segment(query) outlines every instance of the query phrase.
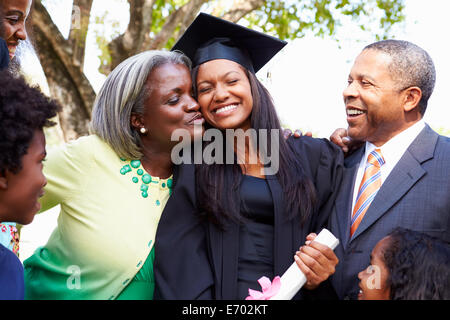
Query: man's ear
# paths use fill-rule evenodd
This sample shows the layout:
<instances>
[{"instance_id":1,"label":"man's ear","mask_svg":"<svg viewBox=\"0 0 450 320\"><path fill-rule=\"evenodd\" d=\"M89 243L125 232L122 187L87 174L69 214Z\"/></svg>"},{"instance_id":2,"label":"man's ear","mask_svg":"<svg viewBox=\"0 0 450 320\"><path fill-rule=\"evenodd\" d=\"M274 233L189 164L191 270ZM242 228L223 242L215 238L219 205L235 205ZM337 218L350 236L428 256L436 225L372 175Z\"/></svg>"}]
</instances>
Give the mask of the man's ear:
<instances>
[{"instance_id":1,"label":"man's ear","mask_svg":"<svg viewBox=\"0 0 450 320\"><path fill-rule=\"evenodd\" d=\"M130 119L130 123L133 128L138 131L144 126L143 119L142 120L142 115L140 115L136 113L131 113Z\"/></svg>"},{"instance_id":2,"label":"man's ear","mask_svg":"<svg viewBox=\"0 0 450 320\"><path fill-rule=\"evenodd\" d=\"M422 92L420 88L418 87L412 87L405 89L405 93L404 91L405 96L404 111L407 112L411 111L418 106L419 103L422 97Z\"/></svg>"}]
</instances>

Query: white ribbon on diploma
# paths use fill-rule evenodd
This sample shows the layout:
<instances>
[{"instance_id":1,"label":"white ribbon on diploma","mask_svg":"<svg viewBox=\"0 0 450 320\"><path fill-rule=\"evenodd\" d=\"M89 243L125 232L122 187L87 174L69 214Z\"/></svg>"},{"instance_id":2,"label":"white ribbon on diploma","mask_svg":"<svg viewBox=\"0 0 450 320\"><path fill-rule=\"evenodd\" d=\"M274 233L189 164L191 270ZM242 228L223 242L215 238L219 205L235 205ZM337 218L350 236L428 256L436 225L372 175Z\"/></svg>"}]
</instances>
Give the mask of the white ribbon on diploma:
<instances>
[{"instance_id":1,"label":"white ribbon on diploma","mask_svg":"<svg viewBox=\"0 0 450 320\"><path fill-rule=\"evenodd\" d=\"M277 294L270 298L270 300L291 300L306 282L307 280L305 276L296 263L295 261L282 276L281 279L281 287ZM317 236L313 241L320 243L334 250L340 242L331 232L324 228Z\"/></svg>"}]
</instances>

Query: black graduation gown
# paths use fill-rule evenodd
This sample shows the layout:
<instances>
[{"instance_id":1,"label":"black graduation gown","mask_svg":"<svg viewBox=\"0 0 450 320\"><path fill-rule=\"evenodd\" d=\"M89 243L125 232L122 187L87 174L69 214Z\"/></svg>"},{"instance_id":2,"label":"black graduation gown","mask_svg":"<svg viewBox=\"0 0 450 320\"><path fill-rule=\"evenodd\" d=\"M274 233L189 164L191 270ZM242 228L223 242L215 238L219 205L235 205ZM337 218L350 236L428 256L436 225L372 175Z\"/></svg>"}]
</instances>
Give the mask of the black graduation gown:
<instances>
[{"instance_id":1,"label":"black graduation gown","mask_svg":"<svg viewBox=\"0 0 450 320\"><path fill-rule=\"evenodd\" d=\"M195 183L195 165L181 165L174 169L174 184L173 193L164 210L159 223L155 243L155 257L154 268L156 285L155 290L155 299L220 299L233 300L237 299L237 282L239 243L239 224L230 222L223 231L212 223L199 219L198 214ZM312 180L317 190L318 200L317 209L302 227L298 217L288 220L283 197L283 191L276 176L266 176L274 203L274 274L281 276L293 262L294 254L305 241L307 235L311 232L318 232L326 225L342 178L343 158L342 151L328 140L304 137L297 139L291 138L287 140L301 161L305 174ZM326 282L314 291L302 290L293 299L316 298L331 298L329 284ZM233 195L239 204L239 190L235 190ZM232 179L231 175L226 174L226 179Z\"/></svg>"}]
</instances>

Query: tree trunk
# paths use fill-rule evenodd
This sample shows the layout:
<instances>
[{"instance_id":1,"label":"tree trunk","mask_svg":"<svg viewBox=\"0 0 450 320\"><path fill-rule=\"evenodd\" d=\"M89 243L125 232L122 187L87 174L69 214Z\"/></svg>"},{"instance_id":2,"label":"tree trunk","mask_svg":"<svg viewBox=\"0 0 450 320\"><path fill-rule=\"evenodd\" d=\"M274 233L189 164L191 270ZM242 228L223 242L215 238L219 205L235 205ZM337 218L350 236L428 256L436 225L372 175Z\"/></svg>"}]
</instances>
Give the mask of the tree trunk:
<instances>
[{"instance_id":1,"label":"tree trunk","mask_svg":"<svg viewBox=\"0 0 450 320\"><path fill-rule=\"evenodd\" d=\"M102 68L102 72L108 73L116 67L120 62L133 55L148 50L160 49L164 48L167 42L174 34L174 30L178 25L183 31L191 23L204 3L208 2L208 0L193 0L189 1L174 12L171 13L166 19L162 29L155 38L149 37L152 23L151 19L153 7L155 0L128 0L130 4L130 21L127 30L122 34L111 41L108 45L108 50L111 57L111 63L109 67Z\"/></svg>"},{"instance_id":2,"label":"tree trunk","mask_svg":"<svg viewBox=\"0 0 450 320\"><path fill-rule=\"evenodd\" d=\"M152 15L153 7L156 1L157 0L128 0L130 7L130 19L127 30L121 35L112 40L108 45L108 50L111 57L111 65L102 68L103 73L108 74L122 61L133 55L143 51L141 48L146 37L150 32L152 21Z\"/></svg>"},{"instance_id":3,"label":"tree trunk","mask_svg":"<svg viewBox=\"0 0 450 320\"><path fill-rule=\"evenodd\" d=\"M38 44L37 53L46 76L52 98L56 99L62 106L63 108L59 115L60 124L66 141L77 138L79 136L88 134L88 126L90 119L91 111L96 95L92 87L82 71L80 64L80 55L74 53L70 42L63 37L42 4L40 0L35 1L33 25L35 40Z\"/></svg>"},{"instance_id":4,"label":"tree trunk","mask_svg":"<svg viewBox=\"0 0 450 320\"><path fill-rule=\"evenodd\" d=\"M265 2L264 0L235 0L235 1L232 8L222 16L223 19L228 20L235 23L237 22L246 15L251 12L263 6Z\"/></svg>"},{"instance_id":5,"label":"tree trunk","mask_svg":"<svg viewBox=\"0 0 450 320\"><path fill-rule=\"evenodd\" d=\"M71 28L68 41L73 51L73 56L72 58L74 65L78 67L83 70L85 54L86 43L86 39L89 25L90 14L92 6L93 0L73 0L73 6L72 15Z\"/></svg>"}]
</instances>

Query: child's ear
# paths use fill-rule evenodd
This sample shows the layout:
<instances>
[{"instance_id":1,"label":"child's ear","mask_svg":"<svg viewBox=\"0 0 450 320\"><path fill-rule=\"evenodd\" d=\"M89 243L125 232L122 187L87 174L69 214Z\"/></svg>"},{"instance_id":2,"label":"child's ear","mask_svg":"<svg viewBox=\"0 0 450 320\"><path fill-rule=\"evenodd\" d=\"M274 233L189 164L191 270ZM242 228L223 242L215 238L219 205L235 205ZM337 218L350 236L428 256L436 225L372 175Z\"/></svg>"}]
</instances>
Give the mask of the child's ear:
<instances>
[{"instance_id":1,"label":"child's ear","mask_svg":"<svg viewBox=\"0 0 450 320\"><path fill-rule=\"evenodd\" d=\"M0 173L0 190L6 190L8 186L7 179L4 175L5 174Z\"/></svg>"}]
</instances>

